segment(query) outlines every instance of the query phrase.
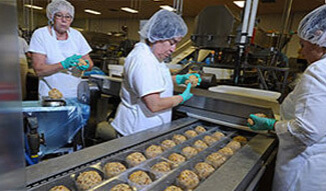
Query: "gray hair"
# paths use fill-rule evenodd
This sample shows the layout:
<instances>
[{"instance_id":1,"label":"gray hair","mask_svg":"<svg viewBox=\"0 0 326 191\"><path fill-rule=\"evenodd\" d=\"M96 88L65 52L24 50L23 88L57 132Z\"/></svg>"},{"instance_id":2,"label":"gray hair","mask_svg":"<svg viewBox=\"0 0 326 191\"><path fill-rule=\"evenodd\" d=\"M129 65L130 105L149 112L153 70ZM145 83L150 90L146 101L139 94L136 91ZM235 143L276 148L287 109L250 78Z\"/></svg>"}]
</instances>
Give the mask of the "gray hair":
<instances>
[{"instance_id":1,"label":"gray hair","mask_svg":"<svg viewBox=\"0 0 326 191\"><path fill-rule=\"evenodd\" d=\"M65 0L52 0L52 2L48 4L46 10L47 17L51 23L52 21L53 23L53 18L55 13L62 11L67 11L73 18L74 16L74 6L69 2Z\"/></svg>"}]
</instances>

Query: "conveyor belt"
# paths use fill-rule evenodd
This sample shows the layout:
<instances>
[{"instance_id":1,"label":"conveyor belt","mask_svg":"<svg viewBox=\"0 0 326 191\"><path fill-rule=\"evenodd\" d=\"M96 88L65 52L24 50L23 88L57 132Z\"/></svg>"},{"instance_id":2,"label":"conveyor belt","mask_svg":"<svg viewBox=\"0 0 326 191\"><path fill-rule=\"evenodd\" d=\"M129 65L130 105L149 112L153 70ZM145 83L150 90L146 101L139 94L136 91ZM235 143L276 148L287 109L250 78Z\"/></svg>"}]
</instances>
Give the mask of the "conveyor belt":
<instances>
[{"instance_id":1,"label":"conveyor belt","mask_svg":"<svg viewBox=\"0 0 326 191\"><path fill-rule=\"evenodd\" d=\"M254 174L260 169L266 158L274 148L275 144L275 139L264 135L258 135L255 133L237 130L216 124L187 117L162 126L129 136L91 147L71 154L47 161L41 163L27 168L27 181L29 190L49 190L52 186L63 184L75 191L79 188L75 183L76 176L81 172L88 168L94 168L102 172L102 166L106 161L114 159L125 160L126 156L132 152L138 151L144 153L147 147L153 144L159 145L164 139L172 139L173 134L183 134L187 130L194 129L197 125L201 125L205 127L207 131L178 145L154 158L148 160L135 167L128 166L128 170L112 179L108 179L104 176L104 181L92 189L97 190L109 190L115 185L122 182L143 190L163 190L170 185L178 185L176 179L182 170L188 169L193 170L194 165L198 162L204 161L207 156L225 146L234 136L239 135L246 136L249 142L239 150L209 177L201 180L199 185L195 190L214 190L217 186L223 190L235 190L241 187L246 187L252 179L252 174ZM196 140L203 139L204 136L212 134L217 131L223 132L226 136L192 158L181 164L162 177L152 177L153 183L147 186L139 187L128 180L128 175L138 169L143 170L152 174L150 167L157 162L164 160L167 161L168 156L174 152L181 153L182 148L193 145Z\"/></svg>"}]
</instances>

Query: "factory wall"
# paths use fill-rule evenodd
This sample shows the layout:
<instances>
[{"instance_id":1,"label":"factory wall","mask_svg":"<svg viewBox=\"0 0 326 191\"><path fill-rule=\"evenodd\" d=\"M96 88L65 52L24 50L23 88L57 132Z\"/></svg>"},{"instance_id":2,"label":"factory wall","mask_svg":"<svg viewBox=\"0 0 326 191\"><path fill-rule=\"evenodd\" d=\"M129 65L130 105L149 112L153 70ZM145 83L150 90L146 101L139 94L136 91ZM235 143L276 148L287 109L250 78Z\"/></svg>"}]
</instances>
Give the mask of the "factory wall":
<instances>
[{"instance_id":1,"label":"factory wall","mask_svg":"<svg viewBox=\"0 0 326 191\"><path fill-rule=\"evenodd\" d=\"M117 32L122 31L121 27L125 25L128 26L128 38L135 40L139 40L139 36L138 31L139 31L140 21L138 17L131 18L133 17L125 19L75 19L72 24L73 27L75 27L86 30L91 31L107 33L108 32ZM37 28L43 26L47 24L47 19L45 14L38 14L34 13L32 18L30 13L26 13L19 13L19 25L26 28L31 29ZM267 14L256 16L260 19L259 28L265 31L278 31L278 32L282 30L280 23L282 22L282 14ZM299 40L297 36L293 35L290 41L283 51L288 57L297 57L299 48ZM290 23L290 30L296 31L300 20L301 20L306 13L299 12L291 14ZM188 26L188 32L187 36L183 40L189 39L191 35L194 30L194 17L184 17L185 21ZM268 38L260 31L259 38L257 35L257 42L264 42L264 46L265 45L271 44ZM26 16L23 18L23 14ZM31 24L25 24L30 22ZM32 24L33 26L29 26ZM33 22L30 21L33 20Z\"/></svg>"}]
</instances>

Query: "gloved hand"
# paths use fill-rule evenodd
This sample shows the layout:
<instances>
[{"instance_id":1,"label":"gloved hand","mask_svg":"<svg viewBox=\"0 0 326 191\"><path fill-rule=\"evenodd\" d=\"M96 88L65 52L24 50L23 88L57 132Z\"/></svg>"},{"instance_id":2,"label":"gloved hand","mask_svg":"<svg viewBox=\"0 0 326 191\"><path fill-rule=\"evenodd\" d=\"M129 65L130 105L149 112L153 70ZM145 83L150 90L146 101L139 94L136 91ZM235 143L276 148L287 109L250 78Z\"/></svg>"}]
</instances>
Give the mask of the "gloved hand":
<instances>
[{"instance_id":1,"label":"gloved hand","mask_svg":"<svg viewBox=\"0 0 326 191\"><path fill-rule=\"evenodd\" d=\"M274 119L262 117L259 117L253 114L249 114L251 115L249 117L253 120L254 124L252 125L248 123L246 124L253 130L272 130L274 129L274 125L276 122L276 120Z\"/></svg>"},{"instance_id":2,"label":"gloved hand","mask_svg":"<svg viewBox=\"0 0 326 191\"><path fill-rule=\"evenodd\" d=\"M194 75L198 78L198 82L197 85L200 85L201 80L202 82L200 75L197 73L190 73L192 74L177 75L176 76L176 82L178 85L186 83L184 82L189 79L189 76Z\"/></svg>"},{"instance_id":3,"label":"gloved hand","mask_svg":"<svg viewBox=\"0 0 326 191\"><path fill-rule=\"evenodd\" d=\"M85 65L81 64L77 64L76 68L80 70L87 70L88 69L90 65L89 66L89 61L85 59L86 60L84 60L86 64Z\"/></svg>"},{"instance_id":4,"label":"gloved hand","mask_svg":"<svg viewBox=\"0 0 326 191\"><path fill-rule=\"evenodd\" d=\"M62 65L64 69L67 69L71 67L76 66L79 61L79 59L83 56L79 55L74 54L74 55L67 58L63 61L61 61L61 65Z\"/></svg>"},{"instance_id":5,"label":"gloved hand","mask_svg":"<svg viewBox=\"0 0 326 191\"><path fill-rule=\"evenodd\" d=\"M183 100L181 103L182 104L193 96L193 95L191 92L190 94L191 84L190 82L187 86L187 87L183 93L178 95L182 96Z\"/></svg>"}]
</instances>

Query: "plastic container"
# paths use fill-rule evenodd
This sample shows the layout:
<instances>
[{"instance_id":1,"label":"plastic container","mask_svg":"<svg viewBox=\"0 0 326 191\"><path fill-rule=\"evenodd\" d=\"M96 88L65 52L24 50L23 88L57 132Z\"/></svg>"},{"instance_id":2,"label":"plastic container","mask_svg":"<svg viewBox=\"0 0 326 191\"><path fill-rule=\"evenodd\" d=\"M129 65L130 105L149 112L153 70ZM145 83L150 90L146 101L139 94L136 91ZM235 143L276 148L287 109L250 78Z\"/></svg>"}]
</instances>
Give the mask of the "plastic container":
<instances>
[{"instance_id":1,"label":"plastic container","mask_svg":"<svg viewBox=\"0 0 326 191\"><path fill-rule=\"evenodd\" d=\"M281 93L272 91L249 88L248 88L233 86L223 85L219 85L221 86L210 87L209 90L210 91L214 92L231 94L236 95L247 97L255 98L273 102L278 103L277 99L280 97Z\"/></svg>"}]
</instances>

